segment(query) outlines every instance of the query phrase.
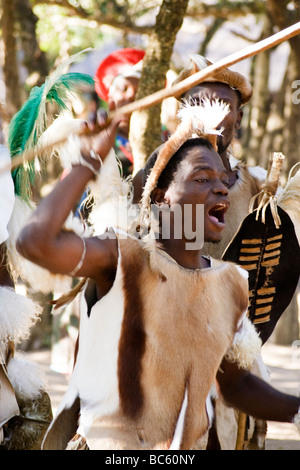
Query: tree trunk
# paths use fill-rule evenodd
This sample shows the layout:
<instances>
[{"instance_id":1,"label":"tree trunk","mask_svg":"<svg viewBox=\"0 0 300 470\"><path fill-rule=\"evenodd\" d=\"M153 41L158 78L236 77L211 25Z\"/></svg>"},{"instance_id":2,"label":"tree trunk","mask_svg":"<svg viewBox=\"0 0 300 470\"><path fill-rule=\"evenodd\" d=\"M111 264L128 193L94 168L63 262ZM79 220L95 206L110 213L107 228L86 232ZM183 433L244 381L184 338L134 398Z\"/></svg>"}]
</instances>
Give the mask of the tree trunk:
<instances>
[{"instance_id":1,"label":"tree trunk","mask_svg":"<svg viewBox=\"0 0 300 470\"><path fill-rule=\"evenodd\" d=\"M224 18L215 18L212 23L208 28L206 31L206 34L204 39L200 47L199 52L200 55L205 56L209 45L214 36L226 21L226 19Z\"/></svg>"},{"instance_id":2,"label":"tree trunk","mask_svg":"<svg viewBox=\"0 0 300 470\"><path fill-rule=\"evenodd\" d=\"M251 164L260 165L267 169L269 155L264 155L262 146L269 114L270 110L269 72L271 49L258 55L254 59L254 70L253 91L251 117L251 137L249 143L248 154L251 159ZM266 15L263 22L263 31L261 40L269 37L272 33L272 25L268 17Z\"/></svg>"},{"instance_id":3,"label":"tree trunk","mask_svg":"<svg viewBox=\"0 0 300 470\"><path fill-rule=\"evenodd\" d=\"M33 13L29 0L14 0L16 9L15 12L17 24L18 34L21 43L21 47L24 55L22 63L27 69L29 76L30 77L26 80L31 89L34 86L41 86L44 82L49 72L48 66L45 53L40 49L36 34L36 25L38 20L37 16Z\"/></svg>"},{"instance_id":4,"label":"tree trunk","mask_svg":"<svg viewBox=\"0 0 300 470\"><path fill-rule=\"evenodd\" d=\"M160 10L157 17L153 33L150 35L143 66L143 70L138 92L136 99L141 98L164 88L166 80L166 74L168 70L173 48L177 33L182 24L186 9L188 4L188 0L163 0ZM144 166L146 159L156 147L162 143L161 132L161 123L160 119L161 105L156 105L146 110L134 112L131 118L131 122L129 139L131 144L134 157L134 173Z\"/></svg>"},{"instance_id":5,"label":"tree trunk","mask_svg":"<svg viewBox=\"0 0 300 470\"><path fill-rule=\"evenodd\" d=\"M4 122L9 122L12 117L22 104L22 96L19 79L19 71L16 52L17 48L15 34L15 18L14 14L15 10L15 4L14 0L2 0L2 21L1 21L4 50L4 64L3 68L5 85L6 85L6 101L4 106L1 106L1 115Z\"/></svg>"},{"instance_id":6,"label":"tree trunk","mask_svg":"<svg viewBox=\"0 0 300 470\"><path fill-rule=\"evenodd\" d=\"M289 346L296 340L300 339L300 332L297 313L299 307L298 303L299 289L297 289L295 294L290 304L282 315L278 322L274 331L270 339L276 344L284 345Z\"/></svg>"},{"instance_id":7,"label":"tree trunk","mask_svg":"<svg viewBox=\"0 0 300 470\"><path fill-rule=\"evenodd\" d=\"M298 56L299 52L295 53L293 47L291 50L288 67L288 87L286 91L286 97L284 117L283 149L283 152L286 157L288 166L287 171L294 165L299 162L300 132L300 108L298 102L293 102L292 95L293 97L293 83L299 80L300 74L300 65Z\"/></svg>"},{"instance_id":8,"label":"tree trunk","mask_svg":"<svg viewBox=\"0 0 300 470\"><path fill-rule=\"evenodd\" d=\"M285 119L284 144L283 150L286 156L288 165L289 168L299 161L299 154L298 152L300 140L299 135L300 109L298 103L293 103L292 96L294 91L292 87L293 83L300 78L300 58L299 54L300 46L300 36L296 36L290 40L289 43L291 47L291 51L288 70L288 87L286 91ZM267 0L267 8L274 24L281 29L283 29L299 21L300 19L300 12L299 5L295 5L294 11L288 8L289 0L284 0L280 2L273 0Z\"/></svg>"}]
</instances>

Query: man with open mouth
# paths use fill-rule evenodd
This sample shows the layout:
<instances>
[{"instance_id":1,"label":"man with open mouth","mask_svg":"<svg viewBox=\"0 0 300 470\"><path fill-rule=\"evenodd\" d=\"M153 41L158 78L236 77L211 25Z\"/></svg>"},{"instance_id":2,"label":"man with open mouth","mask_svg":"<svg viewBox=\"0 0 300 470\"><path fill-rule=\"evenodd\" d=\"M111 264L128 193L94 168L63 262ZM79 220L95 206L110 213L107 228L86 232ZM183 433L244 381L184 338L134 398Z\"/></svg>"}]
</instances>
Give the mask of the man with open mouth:
<instances>
[{"instance_id":1,"label":"man with open mouth","mask_svg":"<svg viewBox=\"0 0 300 470\"><path fill-rule=\"evenodd\" d=\"M226 226L223 233L222 239L219 244L205 243L203 249L203 253L220 259L229 243L235 234L244 218L248 215L250 202L253 196L259 193L267 175L266 170L260 167L250 167L233 156L232 143L240 129L243 115L243 108L250 100L253 92L251 84L245 76L228 68L219 72L214 73L203 82L187 91L179 100L188 101L192 104L197 105L204 99L214 100L218 99L228 104L230 110L219 126L223 132L217 138L218 152L228 173L230 207L226 219ZM178 82L195 73L209 66L212 63L200 55L194 54L190 56L190 66L183 69L174 83Z\"/></svg>"},{"instance_id":2,"label":"man with open mouth","mask_svg":"<svg viewBox=\"0 0 300 470\"><path fill-rule=\"evenodd\" d=\"M248 288L247 273L235 264L204 257L200 248L186 249L189 237L174 238L175 221L172 217L172 208L192 205L191 225L196 224L197 206L204 206L204 240L214 242L219 241L224 225L224 216L228 206L228 174L215 148L216 126L202 128L202 135L195 137L192 121L188 127L184 121L178 131L148 161L147 178L141 203L140 227L148 223L147 215L151 204L170 211L170 238L137 238L116 228L109 230L104 238L98 234L84 238L64 228L64 224L78 197L92 180L99 178L120 121L116 118L107 129L91 140L84 141L70 172L41 203L18 237L18 250L22 255L52 272L84 278L84 288L95 295L83 295L78 347L74 369L68 390L48 431L43 449L65 449L76 432L81 444L83 436L89 449L147 450L152 449L187 450L193 448L200 438L205 438L212 421L211 394L215 383L226 401L245 412L260 418L299 423L299 398L280 393L248 372L262 344L245 314L248 304ZM96 156L101 155L103 165Z\"/></svg>"}]
</instances>

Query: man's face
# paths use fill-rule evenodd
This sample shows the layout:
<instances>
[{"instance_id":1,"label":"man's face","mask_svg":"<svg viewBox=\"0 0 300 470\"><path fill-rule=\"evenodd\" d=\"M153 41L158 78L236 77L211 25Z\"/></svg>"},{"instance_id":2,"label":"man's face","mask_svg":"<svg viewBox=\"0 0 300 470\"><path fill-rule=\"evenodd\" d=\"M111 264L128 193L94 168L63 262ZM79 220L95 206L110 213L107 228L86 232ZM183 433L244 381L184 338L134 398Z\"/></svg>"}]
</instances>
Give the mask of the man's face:
<instances>
[{"instance_id":1,"label":"man's face","mask_svg":"<svg viewBox=\"0 0 300 470\"><path fill-rule=\"evenodd\" d=\"M239 129L243 113L239 105L238 93L225 84L219 83L202 83L189 90L183 97L188 100L190 96L196 102L200 103L202 99L207 98L211 101L218 99L221 100L229 105L230 111L218 127L218 129L223 128L222 136L219 136L217 141L219 154L223 154L227 149L233 138L237 129Z\"/></svg>"},{"instance_id":2,"label":"man's face","mask_svg":"<svg viewBox=\"0 0 300 470\"><path fill-rule=\"evenodd\" d=\"M174 175L174 179L165 193L165 200L172 210L172 205L179 204L183 207L185 203L193 206L192 215L193 219L192 224L194 231L197 224L196 217L197 213L195 208L198 203L204 205L204 241L217 242L221 240L222 234L225 227L224 215L228 208L228 179L227 174L220 157L215 151L202 146L195 146L183 150L186 154L186 156L179 165Z\"/></svg>"},{"instance_id":3,"label":"man's face","mask_svg":"<svg viewBox=\"0 0 300 470\"><path fill-rule=\"evenodd\" d=\"M114 79L109 91L109 99L108 103L111 110L113 109L117 109L121 107L134 101L138 88L139 83L139 79L135 77L124 77L120 75Z\"/></svg>"},{"instance_id":4,"label":"man's face","mask_svg":"<svg viewBox=\"0 0 300 470\"><path fill-rule=\"evenodd\" d=\"M135 77L130 77L124 78L121 75L115 78L110 88L109 94L108 105L110 111L121 108L121 107L134 101L138 89L139 83L139 79ZM120 123L119 129L123 131L124 134L128 134L129 128L130 114L129 116Z\"/></svg>"}]
</instances>

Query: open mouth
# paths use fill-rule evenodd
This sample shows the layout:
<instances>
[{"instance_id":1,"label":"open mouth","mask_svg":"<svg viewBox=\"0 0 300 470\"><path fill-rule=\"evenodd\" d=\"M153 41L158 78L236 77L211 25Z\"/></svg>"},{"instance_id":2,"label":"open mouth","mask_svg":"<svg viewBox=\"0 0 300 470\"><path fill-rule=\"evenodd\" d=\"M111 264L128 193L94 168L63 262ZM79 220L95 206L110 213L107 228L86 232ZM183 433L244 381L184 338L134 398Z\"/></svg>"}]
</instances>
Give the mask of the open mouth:
<instances>
[{"instance_id":1,"label":"open mouth","mask_svg":"<svg viewBox=\"0 0 300 470\"><path fill-rule=\"evenodd\" d=\"M217 224L220 224L224 225L225 223L225 213L227 212L228 208L228 204L223 203L219 203L214 206L209 210L208 215L211 221Z\"/></svg>"}]
</instances>

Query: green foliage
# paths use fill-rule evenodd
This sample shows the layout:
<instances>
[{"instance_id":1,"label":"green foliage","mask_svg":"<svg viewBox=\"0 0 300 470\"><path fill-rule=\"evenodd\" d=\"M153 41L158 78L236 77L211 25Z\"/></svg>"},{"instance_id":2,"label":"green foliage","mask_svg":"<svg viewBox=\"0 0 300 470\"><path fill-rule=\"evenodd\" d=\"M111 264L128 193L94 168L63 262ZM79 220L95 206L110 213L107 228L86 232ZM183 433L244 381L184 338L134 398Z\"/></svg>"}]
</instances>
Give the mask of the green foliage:
<instances>
[{"instance_id":1,"label":"green foliage","mask_svg":"<svg viewBox=\"0 0 300 470\"><path fill-rule=\"evenodd\" d=\"M56 59L66 53L69 55L75 54L79 51L88 47L96 48L102 46L105 39L103 34L99 28L98 24L92 20L84 20L77 16L70 16L66 9L55 6L50 7L45 5L37 5L34 10L39 19L37 26L37 35L39 39L40 49L46 52L50 64L53 65Z\"/></svg>"}]
</instances>

